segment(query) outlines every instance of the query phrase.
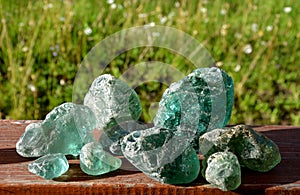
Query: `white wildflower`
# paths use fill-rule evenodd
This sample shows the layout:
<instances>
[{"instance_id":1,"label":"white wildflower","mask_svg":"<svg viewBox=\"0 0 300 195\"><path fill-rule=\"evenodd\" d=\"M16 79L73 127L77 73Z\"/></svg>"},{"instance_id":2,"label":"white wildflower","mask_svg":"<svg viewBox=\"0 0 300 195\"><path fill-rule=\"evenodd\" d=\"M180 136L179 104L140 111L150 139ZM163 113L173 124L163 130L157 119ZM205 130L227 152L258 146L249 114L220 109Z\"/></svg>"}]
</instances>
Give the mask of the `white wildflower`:
<instances>
[{"instance_id":1,"label":"white wildflower","mask_svg":"<svg viewBox=\"0 0 300 195\"><path fill-rule=\"evenodd\" d=\"M113 4L114 2L114 0L107 0L108 5L109 4Z\"/></svg>"},{"instance_id":2,"label":"white wildflower","mask_svg":"<svg viewBox=\"0 0 300 195\"><path fill-rule=\"evenodd\" d=\"M206 13L207 12L207 8L203 7L202 6L200 10L202 13Z\"/></svg>"},{"instance_id":3,"label":"white wildflower","mask_svg":"<svg viewBox=\"0 0 300 195\"><path fill-rule=\"evenodd\" d=\"M225 9L221 9L220 12L221 15L226 15L227 14L227 10Z\"/></svg>"},{"instance_id":4,"label":"white wildflower","mask_svg":"<svg viewBox=\"0 0 300 195\"><path fill-rule=\"evenodd\" d=\"M239 72L241 69L241 65L239 64L238 63L234 69L235 72Z\"/></svg>"},{"instance_id":5,"label":"white wildflower","mask_svg":"<svg viewBox=\"0 0 300 195\"><path fill-rule=\"evenodd\" d=\"M147 26L154 27L155 25L155 23L154 22L150 22L150 23L145 26Z\"/></svg>"},{"instance_id":6,"label":"white wildflower","mask_svg":"<svg viewBox=\"0 0 300 195\"><path fill-rule=\"evenodd\" d=\"M22 52L24 52L24 53L28 51L28 47L26 46L22 48Z\"/></svg>"},{"instance_id":7,"label":"white wildflower","mask_svg":"<svg viewBox=\"0 0 300 195\"><path fill-rule=\"evenodd\" d=\"M269 25L266 27L266 31L272 31L273 30L273 26Z\"/></svg>"},{"instance_id":8,"label":"white wildflower","mask_svg":"<svg viewBox=\"0 0 300 195\"><path fill-rule=\"evenodd\" d=\"M166 23L167 19L167 17L163 16L160 20L161 25L162 24Z\"/></svg>"},{"instance_id":9,"label":"white wildflower","mask_svg":"<svg viewBox=\"0 0 300 195\"><path fill-rule=\"evenodd\" d=\"M86 27L84 30L84 32L86 35L90 35L92 33L92 29L90 27Z\"/></svg>"},{"instance_id":10,"label":"white wildflower","mask_svg":"<svg viewBox=\"0 0 300 195\"><path fill-rule=\"evenodd\" d=\"M60 85L64 86L66 83L64 79L61 79L60 81Z\"/></svg>"},{"instance_id":11,"label":"white wildflower","mask_svg":"<svg viewBox=\"0 0 300 195\"><path fill-rule=\"evenodd\" d=\"M178 2L175 2L175 7L178 8L180 7L180 2L176 1Z\"/></svg>"},{"instance_id":12,"label":"white wildflower","mask_svg":"<svg viewBox=\"0 0 300 195\"><path fill-rule=\"evenodd\" d=\"M251 30L254 32L257 32L258 30L258 24L257 23L253 23L251 26Z\"/></svg>"},{"instance_id":13,"label":"white wildflower","mask_svg":"<svg viewBox=\"0 0 300 195\"><path fill-rule=\"evenodd\" d=\"M246 54L251 54L253 50L252 51L252 47L251 44L247 44L243 49L243 52Z\"/></svg>"},{"instance_id":14,"label":"white wildflower","mask_svg":"<svg viewBox=\"0 0 300 195\"><path fill-rule=\"evenodd\" d=\"M229 24L223 24L221 27L220 33L222 34L220 35L226 36L227 32L227 31L230 26Z\"/></svg>"},{"instance_id":15,"label":"white wildflower","mask_svg":"<svg viewBox=\"0 0 300 195\"><path fill-rule=\"evenodd\" d=\"M286 13L290 13L292 11L292 7L291 7L287 6L289 7L284 7L283 11Z\"/></svg>"},{"instance_id":16,"label":"white wildflower","mask_svg":"<svg viewBox=\"0 0 300 195\"><path fill-rule=\"evenodd\" d=\"M216 66L220 68L221 67L223 66L223 62L220 61L216 63Z\"/></svg>"},{"instance_id":17,"label":"white wildflower","mask_svg":"<svg viewBox=\"0 0 300 195\"><path fill-rule=\"evenodd\" d=\"M30 84L29 83L28 88L33 92L35 92L36 91L36 87L34 85Z\"/></svg>"},{"instance_id":18,"label":"white wildflower","mask_svg":"<svg viewBox=\"0 0 300 195\"><path fill-rule=\"evenodd\" d=\"M117 7L118 6L114 3L112 4L111 5L111 9L116 9Z\"/></svg>"}]
</instances>

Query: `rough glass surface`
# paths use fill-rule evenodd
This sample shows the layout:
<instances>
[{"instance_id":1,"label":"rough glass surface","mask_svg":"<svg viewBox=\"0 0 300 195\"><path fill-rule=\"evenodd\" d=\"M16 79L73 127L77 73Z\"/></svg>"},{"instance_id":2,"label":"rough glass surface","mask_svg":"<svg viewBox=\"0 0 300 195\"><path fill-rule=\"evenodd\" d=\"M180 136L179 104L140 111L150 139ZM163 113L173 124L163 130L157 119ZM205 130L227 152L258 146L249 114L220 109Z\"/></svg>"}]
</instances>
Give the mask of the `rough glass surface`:
<instances>
[{"instance_id":1,"label":"rough glass surface","mask_svg":"<svg viewBox=\"0 0 300 195\"><path fill-rule=\"evenodd\" d=\"M253 170L262 172L266 172L270 170L280 163L281 157L279 149L277 145L271 140L262 134L245 125L239 125L234 127L226 129L216 129L212 131L208 132L200 137L199 141L200 151L205 157L207 157L216 152L221 151L230 151L234 153L238 158L241 165ZM205 168L205 159L203 162Z\"/></svg>"},{"instance_id":2,"label":"rough glass surface","mask_svg":"<svg viewBox=\"0 0 300 195\"><path fill-rule=\"evenodd\" d=\"M113 156L103 150L103 148L99 143L95 142L92 142L87 144L81 149L80 158L80 164L81 170L90 175L100 175L119 169L122 163L121 159L113 157Z\"/></svg>"},{"instance_id":3,"label":"rough glass surface","mask_svg":"<svg viewBox=\"0 0 300 195\"><path fill-rule=\"evenodd\" d=\"M158 127L155 127L144 130L132 132L124 137L121 144L121 148L124 155L134 166L150 177L163 183L176 184L180 184L189 183L196 179L200 170L200 163L195 150L189 145L191 143L186 143L186 138L179 135L175 135L172 131Z\"/></svg>"},{"instance_id":4,"label":"rough glass surface","mask_svg":"<svg viewBox=\"0 0 300 195\"><path fill-rule=\"evenodd\" d=\"M241 171L238 159L233 153L229 152L218 152L213 154L208 158L207 163L207 167L205 173L205 177L207 181L220 189L224 191L233 190L237 188L241 183Z\"/></svg>"},{"instance_id":5,"label":"rough glass surface","mask_svg":"<svg viewBox=\"0 0 300 195\"><path fill-rule=\"evenodd\" d=\"M217 68L200 68L195 70L181 80L170 85L170 87L165 91L159 104L159 108L154 121L154 125L165 128L175 130L180 126L185 126L188 128L196 129L196 140L198 140L199 136L212 129L224 127L228 122L231 115L234 98L234 86L232 78L225 73L224 71Z\"/></svg>"},{"instance_id":6,"label":"rough glass surface","mask_svg":"<svg viewBox=\"0 0 300 195\"><path fill-rule=\"evenodd\" d=\"M148 128L148 125L137 121L131 120L130 121L126 121L119 123L112 127L105 130L102 134L99 140L99 143L103 146L104 150L109 151L116 155L123 155L121 149L121 141L125 135L129 134L131 132L139 130L143 130Z\"/></svg>"},{"instance_id":7,"label":"rough glass surface","mask_svg":"<svg viewBox=\"0 0 300 195\"><path fill-rule=\"evenodd\" d=\"M131 88L123 81L109 74L105 74L96 78L93 82L89 90L84 99L84 105L86 105L92 109L97 119L97 128L100 130L104 130L113 126L117 123L124 121L131 120L136 120L140 117L142 110L141 104L139 99L135 91Z\"/></svg>"},{"instance_id":8,"label":"rough glass surface","mask_svg":"<svg viewBox=\"0 0 300 195\"><path fill-rule=\"evenodd\" d=\"M42 177L46 179L52 179L60 176L66 172L69 168L69 166L68 162L66 158L63 154L59 153L57 154L49 154L39 158L33 162L28 165L28 170L33 173Z\"/></svg>"},{"instance_id":9,"label":"rough glass surface","mask_svg":"<svg viewBox=\"0 0 300 195\"><path fill-rule=\"evenodd\" d=\"M16 149L18 153L22 156L27 157L37 157L52 153L61 153L66 155L68 154L76 156L79 155L81 149L84 144L90 142L94 140L92 132L96 125L96 120L94 115L92 111L86 106L82 105L78 105L71 103L65 103L55 108L49 113L47 115L44 121L37 123L33 123L28 125L16 145Z\"/></svg>"}]
</instances>

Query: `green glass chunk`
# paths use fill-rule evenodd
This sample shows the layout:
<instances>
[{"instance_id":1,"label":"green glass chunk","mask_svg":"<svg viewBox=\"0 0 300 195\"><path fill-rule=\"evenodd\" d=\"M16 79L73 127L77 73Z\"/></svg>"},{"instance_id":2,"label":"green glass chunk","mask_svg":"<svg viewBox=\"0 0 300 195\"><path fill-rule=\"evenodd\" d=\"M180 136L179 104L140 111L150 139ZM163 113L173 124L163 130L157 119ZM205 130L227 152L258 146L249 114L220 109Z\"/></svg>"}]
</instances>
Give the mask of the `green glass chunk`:
<instances>
[{"instance_id":1,"label":"green glass chunk","mask_svg":"<svg viewBox=\"0 0 300 195\"><path fill-rule=\"evenodd\" d=\"M154 120L154 125L157 126L173 130L184 127L192 129L196 129L195 142L198 143L198 137L207 131L223 127L228 123L231 115L234 98L234 86L232 78L225 73L224 71L217 68L199 68L179 81L172 84L170 86L164 93L159 105L158 111Z\"/></svg>"},{"instance_id":2,"label":"green glass chunk","mask_svg":"<svg viewBox=\"0 0 300 195\"><path fill-rule=\"evenodd\" d=\"M28 125L16 145L16 149L18 153L22 156L27 157L37 157L53 153L61 153L66 155L70 154L75 156L79 155L81 149L84 144L90 142L94 140L92 132L96 125L96 119L92 111L86 106L82 105L78 105L71 103L65 103L55 108L49 113L47 115L44 121L37 123L33 123Z\"/></svg>"},{"instance_id":3,"label":"green glass chunk","mask_svg":"<svg viewBox=\"0 0 300 195\"><path fill-rule=\"evenodd\" d=\"M184 136L178 135L167 129L156 127L155 127L144 130L132 132L124 137L121 144L121 148L124 155L134 166L143 172L148 176L163 183L176 184L180 184L189 183L196 179L200 170L200 163L195 150L190 146L190 142L188 142Z\"/></svg>"},{"instance_id":4,"label":"green glass chunk","mask_svg":"<svg viewBox=\"0 0 300 195\"><path fill-rule=\"evenodd\" d=\"M28 170L33 173L42 177L46 179L51 179L56 178L60 176L66 172L69 168L69 166L68 162L66 158L63 154L59 153L57 154L49 154L39 158L33 162L28 165Z\"/></svg>"},{"instance_id":5,"label":"green glass chunk","mask_svg":"<svg viewBox=\"0 0 300 195\"><path fill-rule=\"evenodd\" d=\"M121 142L122 138L131 132L138 130L143 130L149 128L148 125L137 121L131 120L130 121L126 121L119 123L112 127L105 130L99 139L99 143L103 146L104 150L109 151L114 154L117 155L123 155L121 149Z\"/></svg>"},{"instance_id":6,"label":"green glass chunk","mask_svg":"<svg viewBox=\"0 0 300 195\"><path fill-rule=\"evenodd\" d=\"M220 189L224 191L233 190L237 188L238 188L241 183L241 171L238 159L233 153L229 152L219 152L212 154L207 160L207 167L205 173L205 177L207 181Z\"/></svg>"},{"instance_id":7,"label":"green glass chunk","mask_svg":"<svg viewBox=\"0 0 300 195\"><path fill-rule=\"evenodd\" d=\"M113 126L117 123L124 121L132 120L136 120L140 117L142 110L141 104L139 99L135 91L123 81L109 74L105 74L96 78L93 82L89 90L84 99L84 104L90 107L93 111L97 119L97 128L100 130L104 130L109 128Z\"/></svg>"},{"instance_id":8,"label":"green glass chunk","mask_svg":"<svg viewBox=\"0 0 300 195\"><path fill-rule=\"evenodd\" d=\"M207 157L216 152L221 151L230 151L234 153L238 158L241 165L253 170L262 172L266 172L270 170L280 163L281 157L279 149L277 145L271 140L262 134L245 125L240 125L227 129L216 129L212 131L208 132L200 137L199 141L200 151L205 157Z\"/></svg>"},{"instance_id":9,"label":"green glass chunk","mask_svg":"<svg viewBox=\"0 0 300 195\"><path fill-rule=\"evenodd\" d=\"M80 166L82 171L90 175L100 175L116 170L120 168L122 163L121 159L113 157L113 156L103 150L103 148L99 143L95 142L92 142L87 144L81 149L80 158Z\"/></svg>"}]
</instances>

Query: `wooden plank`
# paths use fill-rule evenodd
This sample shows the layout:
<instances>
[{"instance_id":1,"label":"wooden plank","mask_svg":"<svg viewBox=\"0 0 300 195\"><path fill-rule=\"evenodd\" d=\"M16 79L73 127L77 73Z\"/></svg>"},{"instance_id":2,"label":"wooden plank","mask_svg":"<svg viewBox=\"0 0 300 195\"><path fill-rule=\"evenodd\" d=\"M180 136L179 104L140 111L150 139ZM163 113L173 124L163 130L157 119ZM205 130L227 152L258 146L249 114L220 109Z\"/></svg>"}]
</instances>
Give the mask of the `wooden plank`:
<instances>
[{"instance_id":1,"label":"wooden plank","mask_svg":"<svg viewBox=\"0 0 300 195\"><path fill-rule=\"evenodd\" d=\"M237 190L230 192L223 192L209 185L201 176L195 181L188 185L180 185L178 186L159 183L149 178L132 166L126 159L122 158L123 164L121 169L102 176L90 176L83 173L80 169L78 160L69 160L70 164L70 168L68 172L56 179L52 180L46 180L28 172L27 167L29 162L35 159L25 158L18 155L15 150L15 145L27 125L33 121L20 121L2 120L0 123L0 194L96 194L152 194L231 194L300 194L300 127L286 126L255 126L254 128L264 134L277 143L280 149L282 157L282 161L279 165L269 172L265 173L260 173L244 169L242 171L242 184Z\"/></svg>"}]
</instances>

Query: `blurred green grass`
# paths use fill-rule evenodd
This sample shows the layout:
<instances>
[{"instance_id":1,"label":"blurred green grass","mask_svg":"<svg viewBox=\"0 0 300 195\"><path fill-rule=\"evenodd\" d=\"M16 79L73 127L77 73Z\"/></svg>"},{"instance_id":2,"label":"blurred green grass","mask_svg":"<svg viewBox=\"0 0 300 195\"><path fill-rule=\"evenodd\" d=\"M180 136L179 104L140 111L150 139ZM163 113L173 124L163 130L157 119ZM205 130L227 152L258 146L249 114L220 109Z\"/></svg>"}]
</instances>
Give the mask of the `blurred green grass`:
<instances>
[{"instance_id":1,"label":"blurred green grass","mask_svg":"<svg viewBox=\"0 0 300 195\"><path fill-rule=\"evenodd\" d=\"M174 27L188 33L204 44L215 60L217 65L229 73L235 81L235 105L230 123L263 124L283 124L300 125L300 89L299 85L300 59L300 15L299 11L300 1L264 0L226 1L222 0L210 1L164 1L160 2L148 0L102 1L67 0L39 1L18 0L14 1L0 1L0 13L1 17L0 36L0 118L17 119L41 119L55 106L67 101L72 101L72 85L77 71L83 58L92 47L107 36L126 28L148 24ZM129 67L144 61L154 60L172 64L182 72L189 73L191 64L183 58L164 49L146 47L131 50L117 57L108 67L106 71L116 76L120 75ZM144 108L142 120L149 121L153 113L150 102L159 101L163 91L167 86L153 82L141 85L136 89L141 99Z\"/></svg>"}]
</instances>

